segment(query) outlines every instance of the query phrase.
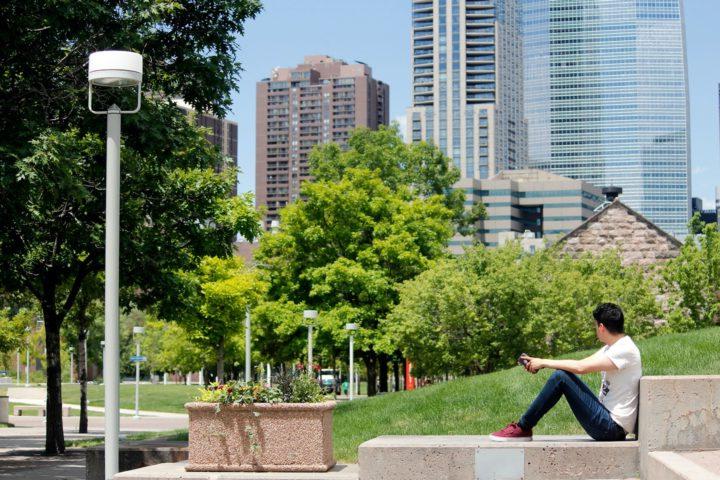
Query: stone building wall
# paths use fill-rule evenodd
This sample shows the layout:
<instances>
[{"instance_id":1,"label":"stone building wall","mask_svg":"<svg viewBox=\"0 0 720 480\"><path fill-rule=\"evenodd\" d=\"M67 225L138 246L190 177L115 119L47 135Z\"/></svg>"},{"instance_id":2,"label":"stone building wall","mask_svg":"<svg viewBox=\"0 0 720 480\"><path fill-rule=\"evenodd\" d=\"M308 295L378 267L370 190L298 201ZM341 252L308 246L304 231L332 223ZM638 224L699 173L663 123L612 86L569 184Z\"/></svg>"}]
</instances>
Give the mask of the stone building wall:
<instances>
[{"instance_id":1,"label":"stone building wall","mask_svg":"<svg viewBox=\"0 0 720 480\"><path fill-rule=\"evenodd\" d=\"M617 200L589 219L576 229L565 236L557 243L561 251L576 257L588 252L593 253L600 253L610 249L618 249L624 265L637 264L645 266L665 261L678 255L682 244L676 239L653 224L641 215Z\"/></svg>"}]
</instances>

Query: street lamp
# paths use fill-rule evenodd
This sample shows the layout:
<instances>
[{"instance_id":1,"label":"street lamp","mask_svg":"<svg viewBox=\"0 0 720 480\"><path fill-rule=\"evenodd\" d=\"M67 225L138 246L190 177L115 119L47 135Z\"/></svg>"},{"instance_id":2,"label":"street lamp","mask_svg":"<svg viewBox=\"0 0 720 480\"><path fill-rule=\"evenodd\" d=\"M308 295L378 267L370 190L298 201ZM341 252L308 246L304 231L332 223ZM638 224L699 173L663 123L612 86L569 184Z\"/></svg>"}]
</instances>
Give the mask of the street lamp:
<instances>
[{"instance_id":1,"label":"street lamp","mask_svg":"<svg viewBox=\"0 0 720 480\"><path fill-rule=\"evenodd\" d=\"M68 348L70 355L70 365L69 376L70 378L69 383L72 384L73 382L73 362L74 346L73 348L72 346Z\"/></svg>"},{"instance_id":2,"label":"street lamp","mask_svg":"<svg viewBox=\"0 0 720 480\"><path fill-rule=\"evenodd\" d=\"M25 367L26 373L26 380L25 387L29 387L30 385L29 365L30 363L30 352L29 348L30 344L30 340L28 338L28 342L26 346L26 363ZM25 331L28 336L29 337L31 331L30 327L29 326L25 328Z\"/></svg>"},{"instance_id":3,"label":"street lamp","mask_svg":"<svg viewBox=\"0 0 720 480\"><path fill-rule=\"evenodd\" d=\"M139 391L140 369L141 358L140 353L140 337L145 331L144 327L140 326L134 326L133 329L133 336L135 340L136 344L136 355L134 359L135 365L135 412L134 419L139 419Z\"/></svg>"},{"instance_id":4,"label":"street lamp","mask_svg":"<svg viewBox=\"0 0 720 480\"><path fill-rule=\"evenodd\" d=\"M245 382L249 384L251 377L251 326L250 307L246 305L245 326Z\"/></svg>"},{"instance_id":5,"label":"street lamp","mask_svg":"<svg viewBox=\"0 0 720 480\"><path fill-rule=\"evenodd\" d=\"M349 331L349 397L350 402L353 400L354 386L354 332L358 330L358 325L354 323L349 323L345 325L345 329Z\"/></svg>"},{"instance_id":6,"label":"street lamp","mask_svg":"<svg viewBox=\"0 0 720 480\"><path fill-rule=\"evenodd\" d=\"M314 320L318 317L318 310L304 310L303 315L305 323L308 327L308 350L307 348L308 356L308 375L313 376L312 370L313 366L312 337Z\"/></svg>"},{"instance_id":7,"label":"street lamp","mask_svg":"<svg viewBox=\"0 0 720 480\"><path fill-rule=\"evenodd\" d=\"M121 114L139 112L141 102L142 56L132 52L111 50L92 53L89 58L88 80L89 84L88 107L93 114L107 114L106 194L105 269L105 332L106 350L103 365L103 374L105 386L105 478L109 480L119 471L119 381L120 377L119 340L119 245ZM124 111L114 104L104 111L94 111L92 105L92 97L93 87L108 87L113 88L132 87L137 89L137 102L134 110Z\"/></svg>"}]
</instances>

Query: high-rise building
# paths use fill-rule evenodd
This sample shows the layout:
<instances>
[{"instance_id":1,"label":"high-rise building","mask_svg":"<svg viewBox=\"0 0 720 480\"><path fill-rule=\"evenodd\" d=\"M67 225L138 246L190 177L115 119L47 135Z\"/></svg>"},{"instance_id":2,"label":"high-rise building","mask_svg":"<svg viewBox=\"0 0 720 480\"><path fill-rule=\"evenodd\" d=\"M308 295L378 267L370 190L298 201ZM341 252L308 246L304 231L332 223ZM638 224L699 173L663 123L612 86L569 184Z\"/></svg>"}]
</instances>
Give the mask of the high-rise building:
<instances>
[{"instance_id":1,"label":"high-rise building","mask_svg":"<svg viewBox=\"0 0 720 480\"><path fill-rule=\"evenodd\" d=\"M523 0L523 25L525 81L525 115L528 125L528 165L601 186L615 185L623 188L622 201L668 232L681 236L685 234L690 211L690 173L687 77L682 0Z\"/></svg>"},{"instance_id":2,"label":"high-rise building","mask_svg":"<svg viewBox=\"0 0 720 480\"><path fill-rule=\"evenodd\" d=\"M310 178L308 156L312 148L319 143L335 142L344 147L351 131L358 127L376 128L389 122L389 86L381 81L374 79L370 67L362 63L348 64L341 60L320 56L305 56L304 63L292 68L274 68L271 77L257 83L256 125L256 199L258 206L266 206L265 227L269 228L272 221L279 219L279 209L298 198L301 182Z\"/></svg>"},{"instance_id":3,"label":"high-rise building","mask_svg":"<svg viewBox=\"0 0 720 480\"><path fill-rule=\"evenodd\" d=\"M522 111L523 107L521 31L519 0L412 0L413 102L407 113L407 138L414 142L425 140L438 146L460 170L463 178L485 179L503 170L523 167L526 159L526 137Z\"/></svg>"},{"instance_id":4,"label":"high-rise building","mask_svg":"<svg viewBox=\"0 0 720 480\"><path fill-rule=\"evenodd\" d=\"M192 122L196 125L206 129L205 136L208 141L219 149L227 161L223 164L216 165L216 171L220 171L229 164L235 166L237 165L238 157L238 123L206 113L199 113L181 99L174 99L175 103L188 118ZM233 189L233 195L237 195L237 185Z\"/></svg>"}]
</instances>

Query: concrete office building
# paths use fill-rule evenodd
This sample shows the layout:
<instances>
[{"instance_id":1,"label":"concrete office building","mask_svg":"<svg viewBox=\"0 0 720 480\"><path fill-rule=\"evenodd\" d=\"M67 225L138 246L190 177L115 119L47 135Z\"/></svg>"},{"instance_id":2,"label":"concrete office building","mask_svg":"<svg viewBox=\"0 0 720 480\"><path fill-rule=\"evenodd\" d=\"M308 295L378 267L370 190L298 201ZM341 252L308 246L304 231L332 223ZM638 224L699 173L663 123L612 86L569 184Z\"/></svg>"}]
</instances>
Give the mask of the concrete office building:
<instances>
[{"instance_id":1,"label":"concrete office building","mask_svg":"<svg viewBox=\"0 0 720 480\"><path fill-rule=\"evenodd\" d=\"M526 138L523 118L522 57L520 31L519 0L412 0L412 36L413 102L407 113L407 139L412 142L427 141L439 147L460 170L463 178L485 179L504 169L522 168L526 161Z\"/></svg>"},{"instance_id":2,"label":"concrete office building","mask_svg":"<svg viewBox=\"0 0 720 480\"><path fill-rule=\"evenodd\" d=\"M299 197L301 183L310 178L308 156L313 147L320 143L335 142L345 146L351 131L358 127L376 128L380 125L389 123L389 86L381 81L374 79L370 67L362 63L349 64L327 56L306 56L302 64L289 68L275 68L270 77L257 83L256 124L256 205L266 207L265 227L269 228L272 221L279 219L279 210Z\"/></svg>"},{"instance_id":3,"label":"concrete office building","mask_svg":"<svg viewBox=\"0 0 720 480\"><path fill-rule=\"evenodd\" d=\"M479 231L476 239L457 235L450 243L451 251L455 253L462 253L463 247L471 245L477 240L490 247L501 245L509 239L522 239L523 243L534 244L526 240L528 236L550 242L573 230L594 214L594 210L603 203L604 199L601 189L583 181L571 179L540 170L525 169L504 171L487 180L461 179L456 188L462 188L466 194L466 205L470 206L477 202L485 203L487 211L487 218L479 223Z\"/></svg>"},{"instance_id":4,"label":"concrete office building","mask_svg":"<svg viewBox=\"0 0 720 480\"><path fill-rule=\"evenodd\" d=\"M237 165L238 155L238 125L236 122L220 118L210 114L197 112L189 105L180 99L174 99L175 104L187 115L188 119L196 125L207 129L205 136L210 143L218 147L227 160L225 164L216 166L216 171L220 171L228 165ZM233 190L233 195L237 195L237 185Z\"/></svg>"},{"instance_id":5,"label":"concrete office building","mask_svg":"<svg viewBox=\"0 0 720 480\"><path fill-rule=\"evenodd\" d=\"M623 188L623 202L668 232L680 236L685 234L690 212L690 172L687 76L682 0L523 0L523 15L525 114L528 124L528 154L530 167L545 169L564 176L584 180L599 186L615 185Z\"/></svg>"}]
</instances>

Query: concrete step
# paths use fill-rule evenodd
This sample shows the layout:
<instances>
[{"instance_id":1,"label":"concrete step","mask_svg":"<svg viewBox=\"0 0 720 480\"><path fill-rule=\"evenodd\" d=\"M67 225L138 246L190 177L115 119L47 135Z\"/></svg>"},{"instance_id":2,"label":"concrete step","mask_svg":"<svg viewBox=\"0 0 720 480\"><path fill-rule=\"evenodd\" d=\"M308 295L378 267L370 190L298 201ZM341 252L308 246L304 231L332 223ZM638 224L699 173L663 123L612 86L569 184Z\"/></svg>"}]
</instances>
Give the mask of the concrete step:
<instances>
[{"instance_id":1,"label":"concrete step","mask_svg":"<svg viewBox=\"0 0 720 480\"><path fill-rule=\"evenodd\" d=\"M349 465L338 464L329 471L320 473L304 472L295 473L289 472L185 472L186 461L177 463L164 463L116 474L112 479L119 480L250 480L358 480L358 466L354 464Z\"/></svg>"},{"instance_id":2,"label":"concrete step","mask_svg":"<svg viewBox=\"0 0 720 480\"><path fill-rule=\"evenodd\" d=\"M637 441L608 442L596 442L588 437L548 436L536 436L532 442L491 442L487 436L381 436L360 445L359 456L360 480L572 480L594 480L625 479L638 476L639 466L639 445Z\"/></svg>"},{"instance_id":3,"label":"concrete step","mask_svg":"<svg viewBox=\"0 0 720 480\"><path fill-rule=\"evenodd\" d=\"M647 460L647 478L653 480L720 480L720 450L710 451L682 452L661 451L649 452Z\"/></svg>"}]
</instances>

